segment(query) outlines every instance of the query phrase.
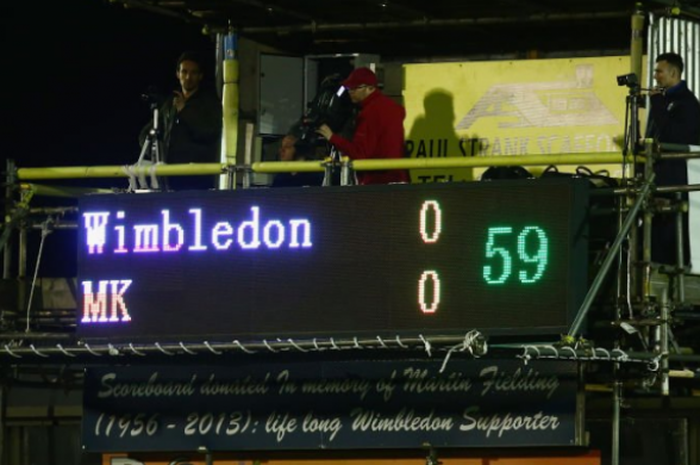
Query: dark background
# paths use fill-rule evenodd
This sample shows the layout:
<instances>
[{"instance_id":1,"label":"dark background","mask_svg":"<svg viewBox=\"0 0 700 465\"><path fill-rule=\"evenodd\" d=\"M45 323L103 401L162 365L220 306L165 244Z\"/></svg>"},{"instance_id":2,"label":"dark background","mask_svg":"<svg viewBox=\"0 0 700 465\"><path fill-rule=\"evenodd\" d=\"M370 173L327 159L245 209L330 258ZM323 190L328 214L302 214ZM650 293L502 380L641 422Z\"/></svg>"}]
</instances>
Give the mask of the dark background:
<instances>
[{"instance_id":1,"label":"dark background","mask_svg":"<svg viewBox=\"0 0 700 465\"><path fill-rule=\"evenodd\" d=\"M207 52L207 59L211 58L208 78L212 78L214 69L214 42L202 33L199 26L187 24L182 20L131 9L102 0L61 0L53 2L8 2L2 6L3 56L3 123L2 157L14 159L19 167L129 164L135 162L139 155L138 131L150 118L149 106L141 100L141 94L150 86L158 86L164 93L178 88L175 71L177 57L184 50Z\"/></svg>"}]
</instances>

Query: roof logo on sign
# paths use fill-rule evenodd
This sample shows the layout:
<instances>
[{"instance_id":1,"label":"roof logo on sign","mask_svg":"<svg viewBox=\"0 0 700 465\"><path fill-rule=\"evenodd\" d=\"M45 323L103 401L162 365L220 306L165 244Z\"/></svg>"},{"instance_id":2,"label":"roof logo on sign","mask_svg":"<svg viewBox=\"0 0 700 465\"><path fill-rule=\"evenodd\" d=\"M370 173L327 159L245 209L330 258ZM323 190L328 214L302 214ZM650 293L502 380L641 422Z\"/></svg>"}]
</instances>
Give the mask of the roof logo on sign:
<instances>
[{"instance_id":1,"label":"roof logo on sign","mask_svg":"<svg viewBox=\"0 0 700 465\"><path fill-rule=\"evenodd\" d=\"M597 96L593 88L594 76L594 65L578 65L575 72L576 78L570 81L500 84L492 86L480 99L457 125L456 130L468 130L481 118L498 118L499 129L542 127L590 126L619 125L618 120Z\"/></svg>"}]
</instances>

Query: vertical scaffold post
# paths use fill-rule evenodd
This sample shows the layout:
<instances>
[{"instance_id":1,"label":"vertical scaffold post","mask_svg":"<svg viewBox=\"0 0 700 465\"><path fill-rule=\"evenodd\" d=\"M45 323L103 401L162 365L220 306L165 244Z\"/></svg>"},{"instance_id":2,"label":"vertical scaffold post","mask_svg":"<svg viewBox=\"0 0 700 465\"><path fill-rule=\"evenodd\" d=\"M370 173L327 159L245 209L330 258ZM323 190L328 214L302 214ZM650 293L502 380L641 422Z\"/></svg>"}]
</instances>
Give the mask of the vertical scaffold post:
<instances>
[{"instance_id":1,"label":"vertical scaffold post","mask_svg":"<svg viewBox=\"0 0 700 465\"><path fill-rule=\"evenodd\" d=\"M651 285L652 275L652 266L651 262L652 258L652 244L651 240L652 234L652 228L654 213L648 204L644 211L643 220L642 253L643 270L642 297L645 305L649 304L652 293ZM655 152L654 143L653 139L645 139L645 154L644 177L647 180L653 173L653 167Z\"/></svg>"},{"instance_id":2,"label":"vertical scaffold post","mask_svg":"<svg viewBox=\"0 0 700 465\"><path fill-rule=\"evenodd\" d=\"M621 418L622 390L622 382L618 379L619 373L619 364L615 364L614 372L615 380L613 384L612 427L611 461L611 465L619 465L620 461L620 440Z\"/></svg>"},{"instance_id":3,"label":"vertical scaffold post","mask_svg":"<svg viewBox=\"0 0 700 465\"><path fill-rule=\"evenodd\" d=\"M224 45L223 78L223 90L222 94L223 106L223 152L222 157L229 168L236 165L237 161L238 134L239 118L239 65L237 57L237 48L238 44L237 35L231 28L223 39ZM236 180L234 176L233 180L229 179L230 184L227 188L236 188Z\"/></svg>"},{"instance_id":4,"label":"vertical scaffold post","mask_svg":"<svg viewBox=\"0 0 700 465\"><path fill-rule=\"evenodd\" d=\"M676 232L676 257L677 269L675 274L673 275L675 279L675 296L671 296L672 298L676 298L678 303L683 304L685 301L685 272L684 268L686 264L684 257L685 240L684 233L684 210L683 206L684 198L682 192L677 192L675 196L678 208L675 214L676 222L675 228Z\"/></svg>"},{"instance_id":5,"label":"vertical scaffold post","mask_svg":"<svg viewBox=\"0 0 700 465\"><path fill-rule=\"evenodd\" d=\"M16 181L16 172L15 165L13 160L8 159L6 162L5 183L5 210L4 212L5 218L9 218L11 205L13 204L14 194L14 188ZM2 232L6 238L4 244L0 243L0 249L3 253L3 279L9 279L10 277L12 260L12 250L11 231L7 230ZM10 228L9 220L5 225L6 228Z\"/></svg>"},{"instance_id":6,"label":"vertical scaffold post","mask_svg":"<svg viewBox=\"0 0 700 465\"><path fill-rule=\"evenodd\" d=\"M642 71L643 46L645 15L642 9L641 3L637 3L631 18L631 35L630 62L630 72L636 74L641 83Z\"/></svg>"},{"instance_id":7,"label":"vertical scaffold post","mask_svg":"<svg viewBox=\"0 0 700 465\"><path fill-rule=\"evenodd\" d=\"M659 353L660 357L660 364L659 368L661 373L661 394L664 396L669 396L670 392L669 365L670 310L670 305L667 291L663 292L660 297L660 342Z\"/></svg>"},{"instance_id":8,"label":"vertical scaffold post","mask_svg":"<svg viewBox=\"0 0 700 465\"><path fill-rule=\"evenodd\" d=\"M4 381L0 383L0 463L6 463L6 454L7 454L5 438L6 438L6 404L7 388Z\"/></svg>"}]
</instances>

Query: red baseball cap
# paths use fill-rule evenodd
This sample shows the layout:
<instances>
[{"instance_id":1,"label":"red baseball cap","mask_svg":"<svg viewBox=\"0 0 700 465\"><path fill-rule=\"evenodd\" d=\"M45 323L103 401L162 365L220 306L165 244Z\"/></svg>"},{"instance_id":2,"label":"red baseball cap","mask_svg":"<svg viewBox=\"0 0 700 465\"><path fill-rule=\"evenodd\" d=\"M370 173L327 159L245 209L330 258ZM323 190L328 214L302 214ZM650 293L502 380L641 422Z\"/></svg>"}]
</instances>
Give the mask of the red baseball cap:
<instances>
[{"instance_id":1,"label":"red baseball cap","mask_svg":"<svg viewBox=\"0 0 700 465\"><path fill-rule=\"evenodd\" d=\"M353 70L347 78L341 84L345 87L349 89L353 89L358 87L362 85L372 86L377 87L377 78L374 72L370 69L366 67L361 67Z\"/></svg>"}]
</instances>

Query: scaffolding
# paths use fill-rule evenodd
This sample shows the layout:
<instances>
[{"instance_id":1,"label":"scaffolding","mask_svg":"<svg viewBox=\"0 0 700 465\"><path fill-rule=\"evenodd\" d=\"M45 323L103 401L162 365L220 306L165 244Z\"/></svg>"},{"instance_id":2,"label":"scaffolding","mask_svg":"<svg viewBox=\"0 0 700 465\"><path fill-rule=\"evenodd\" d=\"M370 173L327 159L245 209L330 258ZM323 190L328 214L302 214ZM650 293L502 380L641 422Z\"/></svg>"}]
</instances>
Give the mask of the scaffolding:
<instances>
[{"instance_id":1,"label":"scaffolding","mask_svg":"<svg viewBox=\"0 0 700 465\"><path fill-rule=\"evenodd\" d=\"M191 342L167 340L143 342L91 344L73 337L76 314L69 309L51 312L32 303L36 294L43 246L50 233L59 229L76 230L75 207L32 208L32 197L40 195L74 197L90 192L110 193L108 189L67 188L33 183L44 180L105 177L117 178L133 175L118 167L16 168L10 161L5 172L7 213L0 238L0 247L4 255L4 281L20 281L14 315L4 311L2 319L4 331L0 333L0 355L12 364L36 363L109 364L131 359L142 360L152 356L179 357L203 354L213 357L235 352L241 355L363 350L370 349L412 353L420 351L443 358L443 370L451 356L474 357L507 357L519 359L524 363L533 360L575 361L583 366L607 365L613 376L610 383L613 399L613 463L619 463L620 410L626 389L640 389L663 396L672 395L671 379L694 377L696 372L686 366L700 361L674 334L673 328L693 321L697 310L686 298L682 235L679 230L675 264L651 263L651 224L655 215L675 215L677 227L681 228L688 204L679 193L700 191L700 185L656 187L654 183L653 164L662 159L699 158L700 154L687 147L681 152L668 153L652 140L645 140L643 153L625 156L613 153L540 156L451 158L435 160L382 160L254 163L242 166L210 165L155 166L157 176L228 174L229 188L234 189L237 176L292 171L342 171L341 180L351 180L353 171L423 168L560 165L577 166L621 161L634 176L622 180L618 187L601 189L594 194L616 198L617 233L598 260L597 272L569 331L559 339L540 343L491 343L479 331L470 331L462 337L352 338L277 339ZM584 337L591 325L614 328L616 335L597 347ZM27 236L34 231L40 233L40 244L31 278L28 261ZM616 283L614 296L601 296L602 283L613 274ZM654 202L655 195L675 193L674 201L660 206ZM631 368L637 381L630 386L625 380ZM17 261L17 276L11 276L12 262ZM595 306L599 311L593 318L590 312ZM251 183L241 179L243 187Z\"/></svg>"}]
</instances>

